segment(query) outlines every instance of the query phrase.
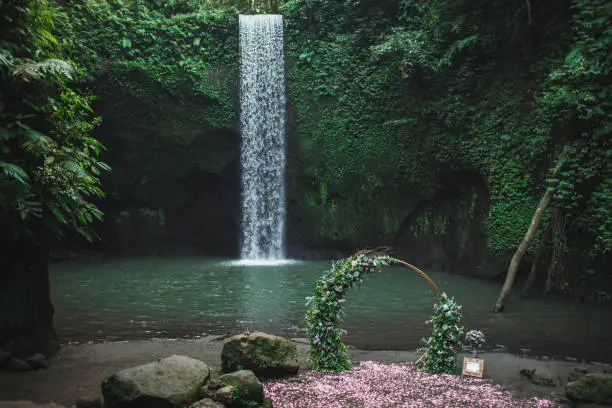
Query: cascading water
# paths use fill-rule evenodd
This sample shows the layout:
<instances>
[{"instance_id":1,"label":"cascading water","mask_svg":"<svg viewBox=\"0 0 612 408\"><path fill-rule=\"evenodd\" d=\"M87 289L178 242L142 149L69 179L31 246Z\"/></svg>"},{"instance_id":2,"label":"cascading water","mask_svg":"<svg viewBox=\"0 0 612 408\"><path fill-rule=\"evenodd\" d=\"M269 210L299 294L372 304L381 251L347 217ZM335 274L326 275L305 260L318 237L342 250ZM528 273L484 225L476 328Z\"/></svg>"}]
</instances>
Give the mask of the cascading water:
<instances>
[{"instance_id":1,"label":"cascading water","mask_svg":"<svg viewBox=\"0 0 612 408\"><path fill-rule=\"evenodd\" d=\"M283 32L283 21L281 15L239 15L240 65L240 101L242 189L242 236L241 260L262 261L282 260L284 256L284 232L285 210L284 174L285 162L285 90Z\"/></svg>"}]
</instances>

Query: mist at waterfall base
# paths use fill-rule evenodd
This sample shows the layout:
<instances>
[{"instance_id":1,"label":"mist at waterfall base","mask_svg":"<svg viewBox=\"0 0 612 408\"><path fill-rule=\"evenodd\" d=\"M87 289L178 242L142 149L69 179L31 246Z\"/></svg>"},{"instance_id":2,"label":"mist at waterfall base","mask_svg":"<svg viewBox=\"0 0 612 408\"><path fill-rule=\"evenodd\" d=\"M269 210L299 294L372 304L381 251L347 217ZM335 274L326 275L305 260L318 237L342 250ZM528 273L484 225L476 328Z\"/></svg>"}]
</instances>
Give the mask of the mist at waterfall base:
<instances>
[{"instance_id":1,"label":"mist at waterfall base","mask_svg":"<svg viewBox=\"0 0 612 408\"><path fill-rule=\"evenodd\" d=\"M285 112L286 108L283 36L283 21L281 15L239 15L240 68L240 107L241 145L242 231L241 260L225 263L249 266L273 266L293 262L284 258L285 198L284 176L285 168Z\"/></svg>"}]
</instances>

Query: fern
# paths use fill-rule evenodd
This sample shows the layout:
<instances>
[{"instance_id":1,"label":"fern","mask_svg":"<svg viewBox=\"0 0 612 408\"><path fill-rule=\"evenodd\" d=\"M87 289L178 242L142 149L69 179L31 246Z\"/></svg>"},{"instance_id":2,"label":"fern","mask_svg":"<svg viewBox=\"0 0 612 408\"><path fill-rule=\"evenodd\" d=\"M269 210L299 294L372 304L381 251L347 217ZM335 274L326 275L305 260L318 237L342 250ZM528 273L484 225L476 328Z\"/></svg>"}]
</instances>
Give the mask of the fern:
<instances>
[{"instance_id":1,"label":"fern","mask_svg":"<svg viewBox=\"0 0 612 408\"><path fill-rule=\"evenodd\" d=\"M1 49L0 47L0 68L10 67L13 66L14 60L13 54L8 51L9 50Z\"/></svg>"},{"instance_id":2,"label":"fern","mask_svg":"<svg viewBox=\"0 0 612 408\"><path fill-rule=\"evenodd\" d=\"M29 177L25 170L18 166L14 164L2 161L0 161L0 168L5 176L9 178L14 179L24 185L29 185Z\"/></svg>"},{"instance_id":3,"label":"fern","mask_svg":"<svg viewBox=\"0 0 612 408\"><path fill-rule=\"evenodd\" d=\"M25 82L29 82L35 80L41 80L47 78L50 74L53 75L63 76L71 80L75 70L68 62L57 59L47 59L39 62L32 61L23 63L17 66L12 69L12 75L19 78Z\"/></svg>"},{"instance_id":4,"label":"fern","mask_svg":"<svg viewBox=\"0 0 612 408\"><path fill-rule=\"evenodd\" d=\"M68 157L66 157L61 160L56 161L57 166L70 172L79 177L86 179L90 177L86 170L76 161Z\"/></svg>"},{"instance_id":5,"label":"fern","mask_svg":"<svg viewBox=\"0 0 612 408\"><path fill-rule=\"evenodd\" d=\"M33 194L29 194L23 198L16 199L16 209L20 214L21 219L23 220L30 216L38 217L38 218L42 217L42 212L41 203L36 200L36 196Z\"/></svg>"},{"instance_id":6,"label":"fern","mask_svg":"<svg viewBox=\"0 0 612 408\"><path fill-rule=\"evenodd\" d=\"M27 152L35 154L43 154L56 144L54 140L47 136L35 130L30 128L26 128L27 134L29 139L23 143L23 147Z\"/></svg>"}]
</instances>

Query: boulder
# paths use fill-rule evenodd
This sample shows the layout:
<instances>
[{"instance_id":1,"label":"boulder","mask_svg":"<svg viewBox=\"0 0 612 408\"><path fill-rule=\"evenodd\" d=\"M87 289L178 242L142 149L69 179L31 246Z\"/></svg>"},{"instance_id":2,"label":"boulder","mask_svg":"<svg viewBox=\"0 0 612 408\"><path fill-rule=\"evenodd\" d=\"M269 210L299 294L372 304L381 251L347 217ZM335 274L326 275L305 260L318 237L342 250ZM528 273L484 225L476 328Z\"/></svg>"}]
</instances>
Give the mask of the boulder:
<instances>
[{"instance_id":1,"label":"boulder","mask_svg":"<svg viewBox=\"0 0 612 408\"><path fill-rule=\"evenodd\" d=\"M222 404L217 402L211 399L206 398L198 401L193 404L192 403L192 408L224 408L226 407Z\"/></svg>"},{"instance_id":2,"label":"boulder","mask_svg":"<svg viewBox=\"0 0 612 408\"><path fill-rule=\"evenodd\" d=\"M43 354L39 353L38 353L28 357L25 361L34 369L45 369L47 368L49 364L47 360Z\"/></svg>"},{"instance_id":3,"label":"boulder","mask_svg":"<svg viewBox=\"0 0 612 408\"><path fill-rule=\"evenodd\" d=\"M534 384L543 386L554 387L556 384L556 378L554 374L549 370L545 368L541 367L530 369L521 369L520 374L530 379Z\"/></svg>"},{"instance_id":4,"label":"boulder","mask_svg":"<svg viewBox=\"0 0 612 408\"><path fill-rule=\"evenodd\" d=\"M567 397L575 401L601 404L612 404L612 374L600 373L591 373L586 374L576 381L568 383L566 387Z\"/></svg>"},{"instance_id":5,"label":"boulder","mask_svg":"<svg viewBox=\"0 0 612 408\"><path fill-rule=\"evenodd\" d=\"M299 369L299 364L297 358L297 346L294 341L277 336L259 332L254 333L247 333L234 336L227 339L224 344L221 357L223 371L228 372L240 370L252 370L257 376L266 377L279 377L291 375L296 375Z\"/></svg>"},{"instance_id":6,"label":"boulder","mask_svg":"<svg viewBox=\"0 0 612 408\"><path fill-rule=\"evenodd\" d=\"M202 397L211 399L217 402L224 404L229 407L258 407L267 406L264 397L262 384L252 371L248 370L242 370L224 375L210 382L202 389Z\"/></svg>"},{"instance_id":7,"label":"boulder","mask_svg":"<svg viewBox=\"0 0 612 408\"><path fill-rule=\"evenodd\" d=\"M251 403L262 403L264 398L263 387L260 381L252 371L248 370L242 370L223 375L215 380L224 387L232 387L234 390L234 398Z\"/></svg>"},{"instance_id":8,"label":"boulder","mask_svg":"<svg viewBox=\"0 0 612 408\"><path fill-rule=\"evenodd\" d=\"M102 391L105 408L119 407L123 408L147 406L156 407L172 407L181 408L199 400L199 391L209 378L210 374L209 367L202 361L184 356L173 355L173 356L143 365L123 370L105 379L102 385Z\"/></svg>"}]
</instances>

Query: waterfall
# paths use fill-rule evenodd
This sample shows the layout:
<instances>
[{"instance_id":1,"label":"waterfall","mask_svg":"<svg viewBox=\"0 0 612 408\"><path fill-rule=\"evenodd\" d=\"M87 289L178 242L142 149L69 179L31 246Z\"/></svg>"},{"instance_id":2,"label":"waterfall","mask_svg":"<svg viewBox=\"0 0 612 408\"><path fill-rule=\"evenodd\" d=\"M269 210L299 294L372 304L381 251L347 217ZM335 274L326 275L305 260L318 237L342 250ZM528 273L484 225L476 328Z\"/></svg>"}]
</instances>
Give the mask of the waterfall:
<instances>
[{"instance_id":1,"label":"waterfall","mask_svg":"<svg viewBox=\"0 0 612 408\"><path fill-rule=\"evenodd\" d=\"M240 66L240 101L242 196L242 235L241 258L245 260L282 260L284 256L285 189L284 184L285 152L285 111L286 107L284 67L283 32L283 21L281 15L239 15Z\"/></svg>"}]
</instances>

